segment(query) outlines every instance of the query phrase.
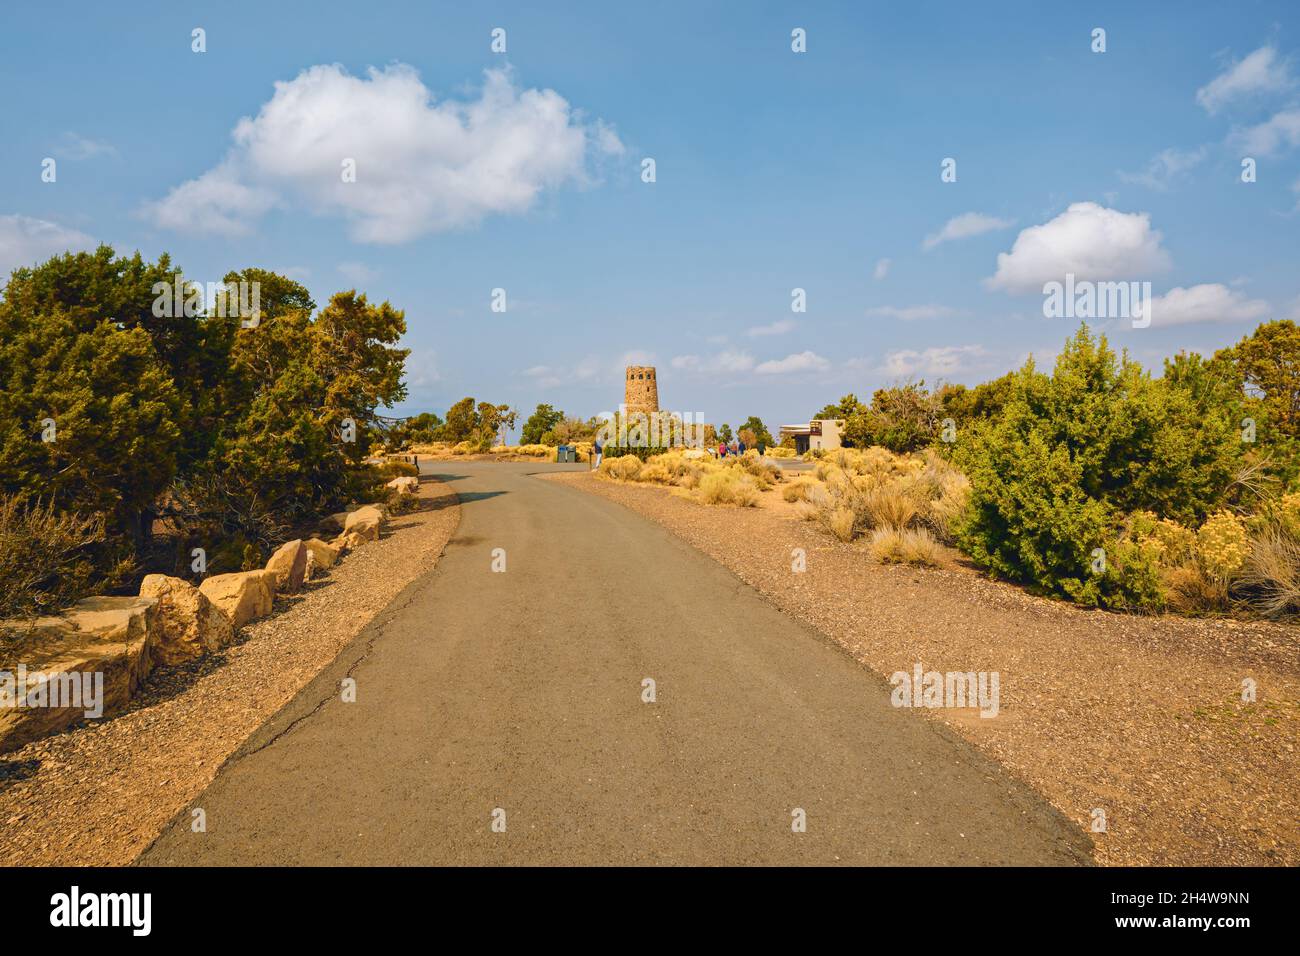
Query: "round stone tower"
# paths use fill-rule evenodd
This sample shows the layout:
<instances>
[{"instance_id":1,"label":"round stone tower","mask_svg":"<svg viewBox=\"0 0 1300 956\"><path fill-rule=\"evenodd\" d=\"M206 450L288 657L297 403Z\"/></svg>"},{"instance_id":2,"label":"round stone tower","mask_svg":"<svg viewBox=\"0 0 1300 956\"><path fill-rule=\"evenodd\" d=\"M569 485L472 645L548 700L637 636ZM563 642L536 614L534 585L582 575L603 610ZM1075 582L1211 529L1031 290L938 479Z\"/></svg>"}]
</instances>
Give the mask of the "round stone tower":
<instances>
[{"instance_id":1,"label":"round stone tower","mask_svg":"<svg viewBox=\"0 0 1300 956\"><path fill-rule=\"evenodd\" d=\"M632 366L626 368L625 391L625 403L627 413L643 412L648 414L659 410L655 367Z\"/></svg>"}]
</instances>

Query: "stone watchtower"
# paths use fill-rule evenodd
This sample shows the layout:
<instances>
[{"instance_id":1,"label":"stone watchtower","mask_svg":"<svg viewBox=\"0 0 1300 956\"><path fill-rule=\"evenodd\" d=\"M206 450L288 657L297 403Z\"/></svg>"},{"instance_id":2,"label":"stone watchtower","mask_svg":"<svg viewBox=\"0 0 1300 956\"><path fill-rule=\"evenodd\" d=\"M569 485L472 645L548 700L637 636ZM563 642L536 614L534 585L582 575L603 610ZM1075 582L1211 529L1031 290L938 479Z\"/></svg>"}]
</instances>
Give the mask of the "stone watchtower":
<instances>
[{"instance_id":1,"label":"stone watchtower","mask_svg":"<svg viewBox=\"0 0 1300 956\"><path fill-rule=\"evenodd\" d=\"M639 412L650 413L658 412L659 408L655 367L630 366L626 369L625 392L626 413L631 414Z\"/></svg>"}]
</instances>

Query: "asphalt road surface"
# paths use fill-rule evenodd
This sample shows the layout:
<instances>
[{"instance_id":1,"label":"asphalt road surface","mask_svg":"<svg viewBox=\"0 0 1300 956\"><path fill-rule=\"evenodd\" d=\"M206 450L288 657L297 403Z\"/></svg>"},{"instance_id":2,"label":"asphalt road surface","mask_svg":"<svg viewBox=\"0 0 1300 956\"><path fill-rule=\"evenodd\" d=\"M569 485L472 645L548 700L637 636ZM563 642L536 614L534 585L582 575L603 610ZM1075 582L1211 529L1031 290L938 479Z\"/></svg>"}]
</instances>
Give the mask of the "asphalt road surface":
<instances>
[{"instance_id":1,"label":"asphalt road surface","mask_svg":"<svg viewBox=\"0 0 1300 956\"><path fill-rule=\"evenodd\" d=\"M1086 838L1038 796L933 722L889 704L889 686L803 626L781 614L725 569L654 524L600 497L529 475L561 465L433 462L424 466L460 493L463 520L435 570L413 584L319 677L250 739L192 805L206 814L206 833L193 833L187 808L141 857L142 864L1070 864L1089 862ZM356 702L340 700L340 679L356 680ZM493 571L494 549L504 549L505 571ZM655 682L655 702L642 701L647 677ZM806 832L793 832L797 809L806 817Z\"/></svg>"}]
</instances>

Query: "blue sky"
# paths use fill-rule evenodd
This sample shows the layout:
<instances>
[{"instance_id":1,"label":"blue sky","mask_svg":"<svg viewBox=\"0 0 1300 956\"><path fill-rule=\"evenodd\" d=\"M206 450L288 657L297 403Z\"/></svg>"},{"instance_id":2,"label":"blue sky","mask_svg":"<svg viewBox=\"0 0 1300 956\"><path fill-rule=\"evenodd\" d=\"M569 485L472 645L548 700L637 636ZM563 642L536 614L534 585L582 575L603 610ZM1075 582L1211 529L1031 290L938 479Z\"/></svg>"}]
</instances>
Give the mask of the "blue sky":
<instances>
[{"instance_id":1,"label":"blue sky","mask_svg":"<svg viewBox=\"0 0 1300 956\"><path fill-rule=\"evenodd\" d=\"M100 4L7 5L1 13L0 269L99 240L153 257L167 250L193 280L217 281L227 270L257 265L299 277L319 301L352 286L407 311L411 398L399 411L438 410L467 394L531 410L540 401L585 417L618 406L624 363L656 364L662 404L734 424L755 413L771 426L805 419L829 400L911 378L977 383L1019 364L1029 352L1049 361L1076 323L1044 317L1041 278L1069 270L1093 279L1148 279L1161 304L1149 329L1111 320L1112 340L1149 364L1182 348L1214 350L1268 319L1300 315L1300 17L1293 2L1070 4L580 4L290 3L131 4L127 14ZM1257 182L1241 183L1242 157L1256 159ZM357 159L357 183L339 181L345 157ZM791 289L806 289L807 312L791 312ZM957 159L957 182L941 182L940 162ZM491 52L491 30L506 30L506 54ZM807 53L791 51L792 29L806 29ZM57 159L57 181L41 182L43 158ZM492 289L506 289L506 313L491 311ZM206 30L206 53L191 51L193 28ZM643 158L656 161L656 183L641 182ZM1091 51L1093 28L1106 29L1106 52Z\"/></svg>"}]
</instances>

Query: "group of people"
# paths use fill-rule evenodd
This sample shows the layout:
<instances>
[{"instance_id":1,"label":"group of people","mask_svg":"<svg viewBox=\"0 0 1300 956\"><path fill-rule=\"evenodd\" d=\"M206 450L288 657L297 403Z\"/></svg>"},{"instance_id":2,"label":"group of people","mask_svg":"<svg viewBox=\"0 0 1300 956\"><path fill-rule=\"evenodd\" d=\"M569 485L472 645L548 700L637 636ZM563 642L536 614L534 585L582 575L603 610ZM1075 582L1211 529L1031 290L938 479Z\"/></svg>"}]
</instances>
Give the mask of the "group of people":
<instances>
[{"instance_id":1,"label":"group of people","mask_svg":"<svg viewBox=\"0 0 1300 956\"><path fill-rule=\"evenodd\" d=\"M729 456L743 456L747 449L746 443L738 438L733 438L730 442L720 441L716 451L718 458L725 458ZM760 457L764 454L766 449L765 442L759 440L756 444L756 448Z\"/></svg>"},{"instance_id":2,"label":"group of people","mask_svg":"<svg viewBox=\"0 0 1300 956\"><path fill-rule=\"evenodd\" d=\"M747 449L746 443L738 438L733 438L730 442L720 441L716 450L716 457L725 458L729 456L743 456ZM598 436L594 443L592 455L590 459L592 467L598 468L603 457L604 441ZM766 448L766 443L760 439L756 444L756 448L760 456L764 455ZM712 453L714 449L708 449Z\"/></svg>"}]
</instances>

